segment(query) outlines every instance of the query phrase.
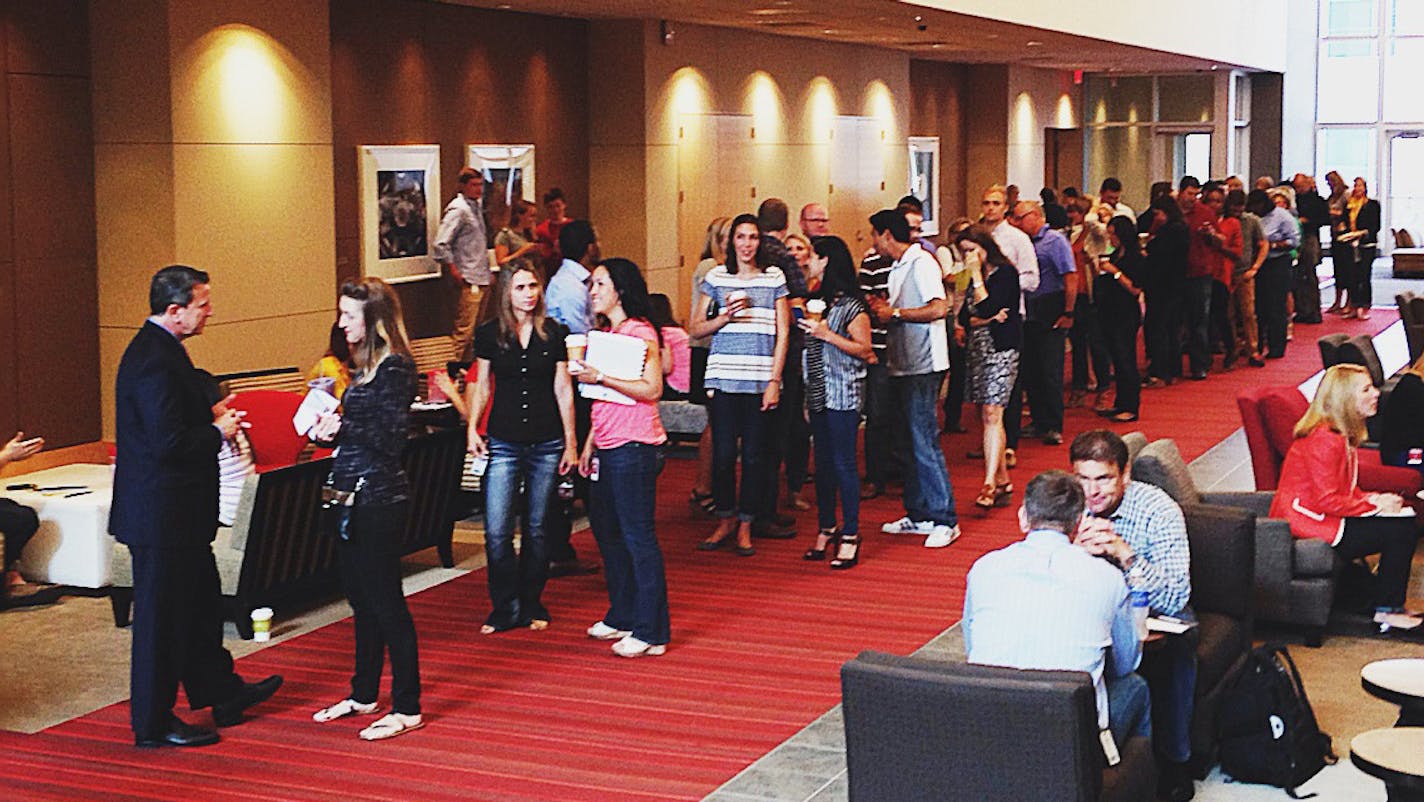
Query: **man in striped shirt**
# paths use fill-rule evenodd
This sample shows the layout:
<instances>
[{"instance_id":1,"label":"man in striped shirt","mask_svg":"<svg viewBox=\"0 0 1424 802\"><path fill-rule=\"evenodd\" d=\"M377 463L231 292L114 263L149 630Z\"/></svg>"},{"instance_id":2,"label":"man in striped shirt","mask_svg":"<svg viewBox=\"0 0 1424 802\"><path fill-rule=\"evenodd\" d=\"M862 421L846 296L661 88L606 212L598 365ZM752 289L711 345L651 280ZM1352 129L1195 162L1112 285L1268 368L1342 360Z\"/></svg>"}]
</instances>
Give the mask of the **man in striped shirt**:
<instances>
[{"instance_id":1,"label":"man in striped shirt","mask_svg":"<svg viewBox=\"0 0 1424 802\"><path fill-rule=\"evenodd\" d=\"M889 396L888 377L885 364L886 325L872 317L872 342L875 360L867 365L867 376L865 386L865 450L866 472L861 499L872 499L882 494L892 473L899 474L901 465L897 455L903 450L894 447L898 439L899 417ZM862 263L860 274L860 288L867 298L885 296L893 261L872 251Z\"/></svg>"}]
</instances>

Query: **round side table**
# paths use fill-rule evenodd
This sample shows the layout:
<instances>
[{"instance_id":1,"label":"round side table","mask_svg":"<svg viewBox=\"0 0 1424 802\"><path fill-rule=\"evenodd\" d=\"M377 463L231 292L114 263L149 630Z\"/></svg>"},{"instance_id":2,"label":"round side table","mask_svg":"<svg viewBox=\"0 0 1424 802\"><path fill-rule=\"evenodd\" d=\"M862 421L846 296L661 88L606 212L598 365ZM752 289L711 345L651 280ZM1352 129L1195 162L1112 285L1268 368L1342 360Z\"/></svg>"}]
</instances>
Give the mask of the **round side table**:
<instances>
[{"instance_id":1,"label":"round side table","mask_svg":"<svg viewBox=\"0 0 1424 802\"><path fill-rule=\"evenodd\" d=\"M1357 735L1351 742L1351 759L1353 764L1362 771L1384 781L1390 802L1424 802L1424 727L1397 727L1372 730Z\"/></svg>"},{"instance_id":2,"label":"round side table","mask_svg":"<svg viewBox=\"0 0 1424 802\"><path fill-rule=\"evenodd\" d=\"M1383 700L1399 705L1401 710L1396 726L1424 727L1424 658L1402 658L1377 661L1364 666L1361 672L1361 685L1368 693Z\"/></svg>"}]
</instances>

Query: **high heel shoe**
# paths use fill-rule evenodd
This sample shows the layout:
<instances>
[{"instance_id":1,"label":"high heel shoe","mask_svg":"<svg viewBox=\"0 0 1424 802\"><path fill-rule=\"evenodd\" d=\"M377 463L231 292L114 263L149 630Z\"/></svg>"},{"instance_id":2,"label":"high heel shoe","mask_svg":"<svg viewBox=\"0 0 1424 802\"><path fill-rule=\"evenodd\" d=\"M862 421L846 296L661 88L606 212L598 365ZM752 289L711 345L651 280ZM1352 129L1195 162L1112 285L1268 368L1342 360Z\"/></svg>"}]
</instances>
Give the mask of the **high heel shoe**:
<instances>
[{"instance_id":1,"label":"high heel shoe","mask_svg":"<svg viewBox=\"0 0 1424 802\"><path fill-rule=\"evenodd\" d=\"M836 555L829 563L831 570L843 570L851 568L858 564L860 540L859 535L841 535L838 545ZM847 557L847 549L850 549Z\"/></svg>"},{"instance_id":2,"label":"high heel shoe","mask_svg":"<svg viewBox=\"0 0 1424 802\"><path fill-rule=\"evenodd\" d=\"M1014 489L1013 482L1005 482L993 486L993 507L1003 507L1007 506L1011 503Z\"/></svg>"},{"instance_id":3,"label":"high heel shoe","mask_svg":"<svg viewBox=\"0 0 1424 802\"><path fill-rule=\"evenodd\" d=\"M985 483L974 502L975 506L985 510L992 509L995 505L996 496L995 491L996 489L994 483Z\"/></svg>"},{"instance_id":4,"label":"high heel shoe","mask_svg":"<svg viewBox=\"0 0 1424 802\"><path fill-rule=\"evenodd\" d=\"M716 510L714 497L712 493L703 493L694 488L690 491L689 498L689 504L693 509L698 510L707 515L715 515Z\"/></svg>"},{"instance_id":5,"label":"high heel shoe","mask_svg":"<svg viewBox=\"0 0 1424 802\"><path fill-rule=\"evenodd\" d=\"M830 541L837 536L835 530L820 530L817 537L815 547L807 550L803 555L803 559L807 561L820 561L825 559L827 547Z\"/></svg>"}]
</instances>

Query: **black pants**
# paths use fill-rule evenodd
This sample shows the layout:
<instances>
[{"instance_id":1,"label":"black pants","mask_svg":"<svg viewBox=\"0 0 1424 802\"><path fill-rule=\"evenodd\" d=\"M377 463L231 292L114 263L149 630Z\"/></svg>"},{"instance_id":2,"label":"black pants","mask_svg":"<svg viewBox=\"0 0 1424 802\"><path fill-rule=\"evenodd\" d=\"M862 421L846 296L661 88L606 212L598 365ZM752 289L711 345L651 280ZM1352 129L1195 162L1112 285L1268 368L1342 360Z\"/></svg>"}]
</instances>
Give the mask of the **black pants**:
<instances>
[{"instance_id":1,"label":"black pants","mask_svg":"<svg viewBox=\"0 0 1424 802\"><path fill-rule=\"evenodd\" d=\"M1372 247L1360 249L1355 255L1352 270L1353 281L1350 296L1352 304L1357 308L1368 309L1372 306L1372 266L1377 254L1377 248Z\"/></svg>"},{"instance_id":2,"label":"black pants","mask_svg":"<svg viewBox=\"0 0 1424 802\"><path fill-rule=\"evenodd\" d=\"M1353 302L1355 253L1352 244L1332 241L1331 249L1332 267L1336 294L1335 305L1340 306ZM1345 233L1344 231L1336 231L1335 236Z\"/></svg>"},{"instance_id":3,"label":"black pants","mask_svg":"<svg viewBox=\"0 0 1424 802\"><path fill-rule=\"evenodd\" d=\"M1286 345L1287 323L1287 299L1290 293L1292 264L1289 255L1268 257L1256 277L1256 311L1261 333L1261 341L1268 356L1279 357L1284 355Z\"/></svg>"},{"instance_id":4,"label":"black pants","mask_svg":"<svg viewBox=\"0 0 1424 802\"><path fill-rule=\"evenodd\" d=\"M767 508L766 496L775 497L776 483L766 470L768 447L765 441L773 436L770 429L772 419L770 414L761 410L762 393L732 393L715 390L709 400L708 407L710 424L712 429L713 465L712 487L717 517L722 518L736 517L743 522L751 522ZM741 479L737 482L736 469L739 453L741 462Z\"/></svg>"},{"instance_id":5,"label":"black pants","mask_svg":"<svg viewBox=\"0 0 1424 802\"><path fill-rule=\"evenodd\" d=\"M1416 519L1412 517L1372 517L1347 517L1341 538L1334 548L1339 555L1348 559L1379 554L1375 604L1377 608L1398 608L1404 605L1412 560L1419 535Z\"/></svg>"},{"instance_id":6,"label":"black pants","mask_svg":"<svg viewBox=\"0 0 1424 802\"><path fill-rule=\"evenodd\" d=\"M131 661L131 727L138 738L157 738L169 730L178 686L181 681L192 710L231 700L241 691L242 681L234 672L232 657L223 644L223 616L220 579L210 545L198 547L175 549L129 546L133 565L134 595Z\"/></svg>"},{"instance_id":7,"label":"black pants","mask_svg":"<svg viewBox=\"0 0 1424 802\"><path fill-rule=\"evenodd\" d=\"M566 501L556 496L551 499L545 516L544 543L549 563L568 563L577 561L577 553L571 543L573 514L571 500ZM591 411L592 401L575 394L574 404L577 443L584 443L591 428ZM583 500L587 509L590 490L589 481L577 471L573 471L574 496ZM527 518L522 516L521 523L525 532L529 532Z\"/></svg>"},{"instance_id":8,"label":"black pants","mask_svg":"<svg viewBox=\"0 0 1424 802\"><path fill-rule=\"evenodd\" d=\"M1210 316L1211 338L1212 343L1221 346L1223 354L1223 367L1228 367L1234 363L1237 351L1234 329L1230 316L1231 300L1231 290L1221 281L1213 280L1212 287Z\"/></svg>"},{"instance_id":9,"label":"black pants","mask_svg":"<svg viewBox=\"0 0 1424 802\"><path fill-rule=\"evenodd\" d=\"M1102 334L1110 356L1116 384L1114 409L1139 414L1141 389L1137 358L1137 342L1139 314L1134 309L1104 320Z\"/></svg>"},{"instance_id":10,"label":"black pants","mask_svg":"<svg viewBox=\"0 0 1424 802\"><path fill-rule=\"evenodd\" d=\"M1073 348L1071 382L1074 390L1102 392L1108 388L1108 380L1111 376L1111 353L1107 343L1099 308L1095 303L1080 295L1075 308L1075 316L1070 336ZM1090 364L1092 369L1091 378L1089 372Z\"/></svg>"},{"instance_id":11,"label":"black pants","mask_svg":"<svg viewBox=\"0 0 1424 802\"><path fill-rule=\"evenodd\" d=\"M1063 394L1065 351L1067 330L1053 327L1063 313L1066 302L1065 293L1060 291L1028 299L1030 318L1023 325L1023 341L1020 370L1034 424L1040 435L1050 432L1061 432L1063 428L1064 406Z\"/></svg>"},{"instance_id":12,"label":"black pants","mask_svg":"<svg viewBox=\"0 0 1424 802\"><path fill-rule=\"evenodd\" d=\"M353 612L355 636L355 669L352 677L350 698L364 704L376 702L386 651L391 655L393 712L408 715L420 715L420 685L416 631L403 594L399 550L399 537L408 516L408 501L394 504L354 507L349 531L350 539L338 543L338 555L343 587Z\"/></svg>"},{"instance_id":13,"label":"black pants","mask_svg":"<svg viewBox=\"0 0 1424 802\"><path fill-rule=\"evenodd\" d=\"M943 404L945 430L952 431L962 427L962 411L966 395L967 383L967 349L955 341L953 320L947 318L948 340L950 367L948 376L946 394Z\"/></svg>"},{"instance_id":14,"label":"black pants","mask_svg":"<svg viewBox=\"0 0 1424 802\"><path fill-rule=\"evenodd\" d=\"M881 364L868 365L865 391L866 423L863 436L865 455L865 478L867 482L882 488L893 478L901 473L906 448L902 446L905 428L899 408L890 390L888 373L882 360ZM881 352L881 360L885 358Z\"/></svg>"},{"instance_id":15,"label":"black pants","mask_svg":"<svg viewBox=\"0 0 1424 802\"><path fill-rule=\"evenodd\" d=\"M8 569L18 562L25 546L37 531L39 522L36 513L32 508L18 504L10 499L0 499L0 531L4 536L3 568Z\"/></svg>"},{"instance_id":16,"label":"black pants","mask_svg":"<svg viewBox=\"0 0 1424 802\"><path fill-rule=\"evenodd\" d=\"M798 492L806 482L811 433L805 410L805 385L802 370L802 347L788 347L778 407L770 412L766 441L766 477L774 485L784 463L788 490ZM768 519L775 517L778 495L773 487L766 499L768 507L760 516Z\"/></svg>"},{"instance_id":17,"label":"black pants","mask_svg":"<svg viewBox=\"0 0 1424 802\"><path fill-rule=\"evenodd\" d=\"M1151 349L1149 353L1149 375L1162 380L1170 380L1180 377L1182 364L1181 354L1182 348L1181 338L1184 286L1177 285L1148 291L1146 301L1146 324L1148 341Z\"/></svg>"}]
</instances>

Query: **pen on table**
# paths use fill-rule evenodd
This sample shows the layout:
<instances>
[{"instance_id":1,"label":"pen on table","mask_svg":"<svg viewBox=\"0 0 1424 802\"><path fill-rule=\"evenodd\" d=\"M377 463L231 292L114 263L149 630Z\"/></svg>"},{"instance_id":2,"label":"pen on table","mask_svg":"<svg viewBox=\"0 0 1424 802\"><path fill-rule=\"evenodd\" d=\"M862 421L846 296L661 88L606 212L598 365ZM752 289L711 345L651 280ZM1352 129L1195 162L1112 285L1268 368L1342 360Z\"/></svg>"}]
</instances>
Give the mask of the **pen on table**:
<instances>
[{"instance_id":1,"label":"pen on table","mask_svg":"<svg viewBox=\"0 0 1424 802\"><path fill-rule=\"evenodd\" d=\"M94 492L90 490L81 490L81 491L70 493L63 496L62 498L72 498L78 496L80 496Z\"/></svg>"}]
</instances>

